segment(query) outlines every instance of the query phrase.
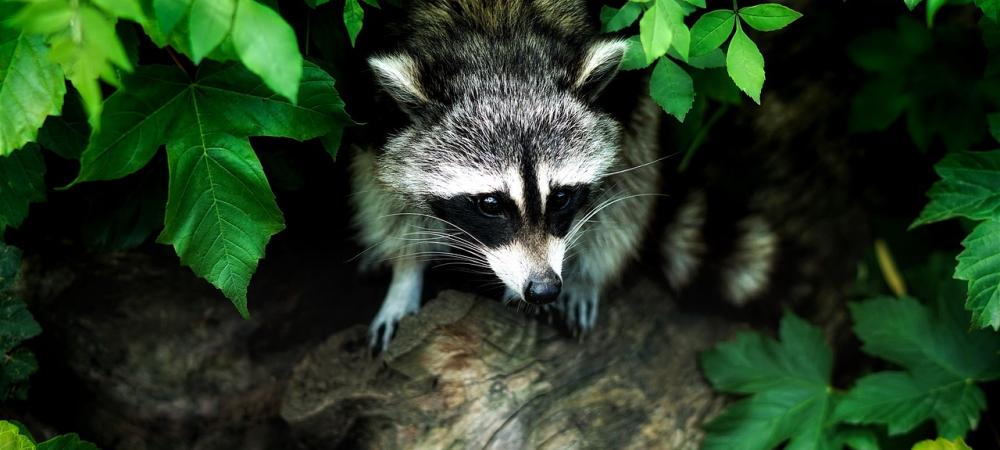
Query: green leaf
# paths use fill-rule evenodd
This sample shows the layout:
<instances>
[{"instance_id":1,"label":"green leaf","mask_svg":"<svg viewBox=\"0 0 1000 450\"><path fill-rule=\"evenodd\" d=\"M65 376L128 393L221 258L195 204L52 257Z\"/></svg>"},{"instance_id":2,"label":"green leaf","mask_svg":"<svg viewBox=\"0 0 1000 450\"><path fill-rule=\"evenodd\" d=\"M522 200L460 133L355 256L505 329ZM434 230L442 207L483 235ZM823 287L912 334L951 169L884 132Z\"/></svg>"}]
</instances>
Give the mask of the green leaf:
<instances>
[{"instance_id":1,"label":"green leaf","mask_svg":"<svg viewBox=\"0 0 1000 450\"><path fill-rule=\"evenodd\" d=\"M862 377L839 404L835 414L838 419L857 424L886 424L891 435L908 432L925 421L934 420L940 435L951 438L964 435L969 429L974 428L985 405L985 396L975 382L1000 378L1000 359L995 357L1000 348L1000 335L982 332L966 332L963 322L943 316L944 311L958 299L939 298L940 310L936 315L913 299L880 298L849 305L855 332L864 344L863 349L866 353L892 362L906 370L881 372Z\"/></svg>"},{"instance_id":2,"label":"green leaf","mask_svg":"<svg viewBox=\"0 0 1000 450\"><path fill-rule=\"evenodd\" d=\"M732 33L736 20L734 12L730 10L715 10L702 15L695 23L691 30L691 45L690 52L691 56L698 56L707 54L712 51L719 48Z\"/></svg>"},{"instance_id":3,"label":"green leaf","mask_svg":"<svg viewBox=\"0 0 1000 450\"><path fill-rule=\"evenodd\" d=\"M911 98L904 90L904 78L889 76L882 76L870 80L864 84L852 100L849 118L849 130L854 133L862 132L881 131L886 129L898 119L912 102Z\"/></svg>"},{"instance_id":4,"label":"green leaf","mask_svg":"<svg viewBox=\"0 0 1000 450\"><path fill-rule=\"evenodd\" d=\"M166 144L170 171L165 228L159 240L174 246L182 262L223 291L245 316L247 285L267 242L283 225L268 184L247 139L251 136L287 137L300 140L322 137L338 132L349 121L331 77L311 63L306 63L300 86L299 104L294 105L282 99L260 84L256 76L235 65L202 64L195 80L187 80L186 75L176 67L164 66L141 67L125 81L125 87L108 98L105 111L106 126L94 134L82 157L80 174L75 182L123 177L144 166L162 144Z\"/></svg>"},{"instance_id":5,"label":"green leaf","mask_svg":"<svg viewBox=\"0 0 1000 450\"><path fill-rule=\"evenodd\" d=\"M741 103L742 99L740 92L731 79L724 70L718 69L696 71L693 76L695 87L695 91L700 95L725 104L738 105Z\"/></svg>"},{"instance_id":6,"label":"green leaf","mask_svg":"<svg viewBox=\"0 0 1000 450\"><path fill-rule=\"evenodd\" d=\"M83 6L79 11L80 20L83 38L77 42L67 35L58 36L51 41L52 58L60 63L67 78L80 94L93 127L98 128L103 97L98 80L102 80L113 85L118 85L118 74L114 67L130 72L132 67L123 46L117 36L113 22L95 9Z\"/></svg>"},{"instance_id":7,"label":"green leaf","mask_svg":"<svg viewBox=\"0 0 1000 450\"><path fill-rule=\"evenodd\" d=\"M715 49L704 55L694 56L689 57L687 63L692 67L700 69L724 68L726 64L726 57L724 52L720 49Z\"/></svg>"},{"instance_id":8,"label":"green leaf","mask_svg":"<svg viewBox=\"0 0 1000 450\"><path fill-rule=\"evenodd\" d=\"M704 449L770 449L787 440L789 449L827 449L832 439L828 424L835 399L830 383L832 368L832 352L825 341L821 330L792 315L786 315L781 322L780 343L757 333L742 333L735 340L724 343L701 355L701 365L706 376L716 389L726 392L753 395L730 407L706 427L708 433L703 444Z\"/></svg>"},{"instance_id":9,"label":"green leaf","mask_svg":"<svg viewBox=\"0 0 1000 450\"><path fill-rule=\"evenodd\" d=\"M4 356L0 361L0 401L24 392L25 381L37 370L37 361L30 351L20 346L22 342L40 334L41 329L28 310L25 303L13 297L13 286L20 266L21 254L17 248L0 243L0 351Z\"/></svg>"},{"instance_id":10,"label":"green leaf","mask_svg":"<svg viewBox=\"0 0 1000 450\"><path fill-rule=\"evenodd\" d=\"M673 0L655 0L652 6L645 12L640 20L640 39L646 58L647 65L664 55L670 47L673 39L673 30L671 30L669 12L667 2Z\"/></svg>"},{"instance_id":11,"label":"green leaf","mask_svg":"<svg viewBox=\"0 0 1000 450\"><path fill-rule=\"evenodd\" d=\"M760 104L760 95L765 78L763 57L757 47L738 25L736 31L728 47L726 65L728 73L737 86L757 103Z\"/></svg>"},{"instance_id":12,"label":"green leaf","mask_svg":"<svg viewBox=\"0 0 1000 450\"><path fill-rule=\"evenodd\" d=\"M70 81L80 94L93 126L97 128L101 109L102 93L98 79L114 85L118 85L118 68L125 71L131 71L131 63L115 31L114 18L110 18L101 11L87 4L72 3L34 2L19 10L9 23L20 28L25 32L46 35L50 50L50 59L59 64L66 78Z\"/></svg>"},{"instance_id":13,"label":"green leaf","mask_svg":"<svg viewBox=\"0 0 1000 450\"><path fill-rule=\"evenodd\" d=\"M0 420L0 449L7 450L34 450L36 447L29 437L22 435L19 428L15 425L5 420Z\"/></svg>"},{"instance_id":14,"label":"green leaf","mask_svg":"<svg viewBox=\"0 0 1000 450\"><path fill-rule=\"evenodd\" d=\"M954 440L949 440L942 438L938 438L934 440L926 440L919 442L913 446L912 450L972 450L972 448L968 446L962 438L958 438Z\"/></svg>"},{"instance_id":15,"label":"green leaf","mask_svg":"<svg viewBox=\"0 0 1000 450\"><path fill-rule=\"evenodd\" d=\"M284 228L283 220L261 166L246 138L238 138L219 131L210 131L211 125L198 121L198 133L172 143L167 146L170 172L170 187L165 218L165 227L157 241L174 246L183 263L218 287L236 306L242 315L249 316L246 297L247 287L269 239Z\"/></svg>"},{"instance_id":16,"label":"green leaf","mask_svg":"<svg viewBox=\"0 0 1000 450\"><path fill-rule=\"evenodd\" d=\"M924 0L903 0L906 5L908 9L912 10Z\"/></svg>"},{"instance_id":17,"label":"green leaf","mask_svg":"<svg viewBox=\"0 0 1000 450\"><path fill-rule=\"evenodd\" d=\"M141 6L137 0L92 0L94 4L101 8L107 14L120 18L131 20L141 24L145 22L146 18Z\"/></svg>"},{"instance_id":18,"label":"green leaf","mask_svg":"<svg viewBox=\"0 0 1000 450\"><path fill-rule=\"evenodd\" d=\"M615 32L626 28L632 25L638 18L642 11L641 5L631 2L627 2L622 8L618 9L606 6L602 7L601 14L602 32Z\"/></svg>"},{"instance_id":19,"label":"green leaf","mask_svg":"<svg viewBox=\"0 0 1000 450\"><path fill-rule=\"evenodd\" d=\"M39 131L38 138L39 144L46 149L54 152L62 158L79 160L91 133L83 107L78 96L68 96L65 100L61 116L49 116Z\"/></svg>"},{"instance_id":20,"label":"green leaf","mask_svg":"<svg viewBox=\"0 0 1000 450\"><path fill-rule=\"evenodd\" d=\"M177 25L180 24L192 6L194 0L152 0L152 4L154 15L157 21L160 31L168 35L172 33Z\"/></svg>"},{"instance_id":21,"label":"green leaf","mask_svg":"<svg viewBox=\"0 0 1000 450\"><path fill-rule=\"evenodd\" d=\"M926 22L928 27L932 27L936 14L941 7L948 3L948 0L928 0L926 11Z\"/></svg>"},{"instance_id":22,"label":"green leaf","mask_svg":"<svg viewBox=\"0 0 1000 450\"><path fill-rule=\"evenodd\" d=\"M356 39L363 25L364 12L358 0L345 0L343 15L343 19L349 36L352 47L355 45Z\"/></svg>"},{"instance_id":23,"label":"green leaf","mask_svg":"<svg viewBox=\"0 0 1000 450\"><path fill-rule=\"evenodd\" d=\"M692 79L683 69L668 58L661 58L653 70L650 81L650 95L667 113L672 115L682 123L686 115L693 105L694 99L694 88Z\"/></svg>"},{"instance_id":24,"label":"green leaf","mask_svg":"<svg viewBox=\"0 0 1000 450\"><path fill-rule=\"evenodd\" d=\"M134 172L147 164L159 147L173 134L188 125L177 123L185 119L182 113L189 100L190 83L185 74L176 68L153 70L148 68L126 79L123 88L109 97L105 105L113 114L105 114L107 120L103 127L91 135L89 142L81 157L81 167L80 172L73 184L85 181L116 179Z\"/></svg>"},{"instance_id":25,"label":"green leaf","mask_svg":"<svg viewBox=\"0 0 1000 450\"><path fill-rule=\"evenodd\" d=\"M685 0L687 3L693 6L700 8L706 8L706 1L704 0Z\"/></svg>"},{"instance_id":26,"label":"green leaf","mask_svg":"<svg viewBox=\"0 0 1000 450\"><path fill-rule=\"evenodd\" d=\"M766 3L748 7L740 8L739 13L740 18L753 28L760 31L772 31L784 28L802 16L802 14L778 3Z\"/></svg>"},{"instance_id":27,"label":"green leaf","mask_svg":"<svg viewBox=\"0 0 1000 450\"><path fill-rule=\"evenodd\" d=\"M991 136L998 142L1000 142L1000 113L991 113L987 117L988 124Z\"/></svg>"},{"instance_id":28,"label":"green leaf","mask_svg":"<svg viewBox=\"0 0 1000 450\"><path fill-rule=\"evenodd\" d=\"M847 48L848 54L854 63L867 71L885 73L891 76L901 78L906 75L899 72L906 70L908 66L918 62L918 56L931 48L934 43L930 31L920 22L904 15L897 19L896 30L884 29L879 29L863 35L850 42Z\"/></svg>"},{"instance_id":29,"label":"green leaf","mask_svg":"<svg viewBox=\"0 0 1000 450\"><path fill-rule=\"evenodd\" d=\"M990 19L995 22L1000 20L1000 0L975 0L975 4L981 9L985 17Z\"/></svg>"},{"instance_id":30,"label":"green leaf","mask_svg":"<svg viewBox=\"0 0 1000 450\"><path fill-rule=\"evenodd\" d=\"M8 156L0 156L0 237L7 226L18 228L27 216L30 203L45 200L45 186L44 182L45 164L38 149L34 144L30 144Z\"/></svg>"},{"instance_id":31,"label":"green leaf","mask_svg":"<svg viewBox=\"0 0 1000 450\"><path fill-rule=\"evenodd\" d=\"M0 420L0 449L7 450L100 450L95 445L89 442L81 440L75 433L57 436L44 442L36 444L26 429L19 423L5 420Z\"/></svg>"},{"instance_id":32,"label":"green leaf","mask_svg":"<svg viewBox=\"0 0 1000 450\"><path fill-rule=\"evenodd\" d=\"M1000 150L985 152L967 152L949 153L933 167L940 178L927 193L930 201L911 227L958 217L965 217L975 220L995 219L1000 221L1000 192L997 188L1000 184Z\"/></svg>"},{"instance_id":33,"label":"green leaf","mask_svg":"<svg viewBox=\"0 0 1000 450\"><path fill-rule=\"evenodd\" d=\"M627 41L628 46L622 60L620 67L621 70L633 70L642 69L648 67L650 63L647 59L640 40L640 36L632 36Z\"/></svg>"},{"instance_id":34,"label":"green leaf","mask_svg":"<svg viewBox=\"0 0 1000 450\"><path fill-rule=\"evenodd\" d=\"M62 107L63 98L66 90L62 72L56 63L51 62L48 49L40 36L28 36L16 30L7 27L0 21L0 117L4 118L0 123L0 157L8 155L15 150L36 139L38 131L48 115L58 115ZM7 5L1 5L0 14L5 13Z\"/></svg>"},{"instance_id":35,"label":"green leaf","mask_svg":"<svg viewBox=\"0 0 1000 450\"><path fill-rule=\"evenodd\" d=\"M320 6L329 2L331 0L305 0L308 5L313 8L316 8Z\"/></svg>"},{"instance_id":36,"label":"green leaf","mask_svg":"<svg viewBox=\"0 0 1000 450\"><path fill-rule=\"evenodd\" d=\"M20 269L22 253L17 247L7 245L0 241L0 297L7 298L12 294L13 288Z\"/></svg>"},{"instance_id":37,"label":"green leaf","mask_svg":"<svg viewBox=\"0 0 1000 450\"><path fill-rule=\"evenodd\" d=\"M5 353L9 353L24 341L36 336L41 333L41 329L28 310L24 302L8 298L8 299L0 301L0 345ZM7 371L7 365L12 361L4 360L4 370ZM10 379L6 375L4 379Z\"/></svg>"},{"instance_id":38,"label":"green leaf","mask_svg":"<svg viewBox=\"0 0 1000 450\"><path fill-rule=\"evenodd\" d=\"M133 248L143 243L155 232L162 228L164 215L163 211L167 196L165 179L157 172L151 170L136 177L130 177L119 189L99 192L92 200L82 224L82 234L88 246L101 251L119 251Z\"/></svg>"},{"instance_id":39,"label":"green leaf","mask_svg":"<svg viewBox=\"0 0 1000 450\"><path fill-rule=\"evenodd\" d=\"M237 0L193 0L190 6L188 17L189 38L192 60L197 64L217 47L221 44L232 28L237 6Z\"/></svg>"},{"instance_id":40,"label":"green leaf","mask_svg":"<svg viewBox=\"0 0 1000 450\"><path fill-rule=\"evenodd\" d=\"M240 59L249 70L262 78L268 87L287 98L293 103L297 102L299 85L302 75L303 61L294 31L274 10L252 0L239 0L232 32L233 42Z\"/></svg>"},{"instance_id":41,"label":"green leaf","mask_svg":"<svg viewBox=\"0 0 1000 450\"><path fill-rule=\"evenodd\" d=\"M955 278L968 281L968 297L965 308L972 312L972 325L982 328L989 326L996 330L1000 330L1000 222L991 219L978 225L962 243L965 248L958 256L958 265L955 272Z\"/></svg>"},{"instance_id":42,"label":"green leaf","mask_svg":"<svg viewBox=\"0 0 1000 450\"><path fill-rule=\"evenodd\" d=\"M839 427L834 438L836 442L835 448L846 447L853 450L879 450L879 445L878 438L872 430L863 428L855 428Z\"/></svg>"},{"instance_id":43,"label":"green leaf","mask_svg":"<svg viewBox=\"0 0 1000 450\"><path fill-rule=\"evenodd\" d=\"M37 450L99 450L97 446L92 443L80 439L79 436L74 433L63 435L61 435L48 440L37 445Z\"/></svg>"},{"instance_id":44,"label":"green leaf","mask_svg":"<svg viewBox=\"0 0 1000 450\"><path fill-rule=\"evenodd\" d=\"M275 10L276 2L266 2L269 6L253 0L158 0L164 2L171 2L168 17L157 21L157 26L147 26L146 32L158 46L170 45L189 56L196 64L206 57L221 61L237 59L248 69L259 76L269 88L296 103L299 78L302 74L302 55L299 51L295 31ZM171 23L184 24L184 19L177 21L176 14L186 14L187 27L179 26L169 27ZM191 2L191 7L184 11L183 2Z\"/></svg>"}]
</instances>

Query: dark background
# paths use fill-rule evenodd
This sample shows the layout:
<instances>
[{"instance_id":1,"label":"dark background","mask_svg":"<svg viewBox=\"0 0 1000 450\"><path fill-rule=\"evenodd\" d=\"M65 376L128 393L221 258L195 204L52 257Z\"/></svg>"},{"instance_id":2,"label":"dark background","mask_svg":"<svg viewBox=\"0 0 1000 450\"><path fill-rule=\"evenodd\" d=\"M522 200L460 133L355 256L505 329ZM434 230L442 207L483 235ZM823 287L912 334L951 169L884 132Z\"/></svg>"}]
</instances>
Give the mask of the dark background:
<instances>
[{"instance_id":1,"label":"dark background","mask_svg":"<svg viewBox=\"0 0 1000 450\"><path fill-rule=\"evenodd\" d=\"M356 52L349 49L337 1L313 11L298 0L280 1L280 12L301 32L304 52L333 73L350 114L360 125L349 129L336 162L316 143L273 139L253 139L288 226L272 240L249 289L250 320L243 321L221 293L182 266L171 248L155 243L155 233L131 250L107 250L96 235L112 226L140 239L143 221L162 219L162 211L146 208L112 223L110 212L138 204L136 198L165 198L166 166L162 151L145 169L122 180L84 184L69 190L49 189L47 202L33 205L28 221L19 229L8 232L8 242L25 250L24 286L30 309L45 330L27 345L38 355L40 371L32 377L29 401L5 404L0 414L23 421L38 436L75 431L104 448L295 448L278 412L283 384L300 355L325 337L348 326L367 323L376 313L388 281L387 273L360 274L354 258L362 249L353 239L347 167L354 143L378 142L402 117L377 98L362 56L386 45L385 17L397 9L385 4L381 11L368 8ZM729 150L753 145L755 124L768 110L768 98L794 98L809 85L823 89L812 111L843 137L838 145L851 167L850 197L865 211L864 234L887 239L903 267L933 250L955 253L964 233L960 223L949 223L903 232L926 202L925 191L936 178L931 167L946 151L939 141L924 153L914 147L901 120L886 132L847 136L848 102L867 77L848 59L844 46L855 37L878 27L890 27L905 10L902 0L853 0L845 1L796 1L789 5L806 15L785 31L751 34L765 56L767 79L761 108L747 99L715 125L697 159L725 159ZM859 353L857 342L849 339L838 347L837 376L848 381L862 370L881 367ZM490 280L436 269L431 273L425 299L444 286L477 290ZM64 186L76 176L77 163L46 153L48 187ZM969 441L977 450L999 443L997 414L987 410ZM978 34L972 8L943 8L938 24ZM760 325L777 323L767 309L747 312L691 306L707 314L725 314ZM141 37L140 63L173 64L168 55ZM955 57L956 64L985 64L985 50L974 47ZM807 147L826 137L804 134L788 141ZM986 386L993 406L998 400L996 383ZM657 271L642 263L632 270L656 276ZM728 3L709 1L709 7L729 7ZM870 249L870 242L853 242L859 248ZM789 119L809 123L810 116Z\"/></svg>"}]
</instances>

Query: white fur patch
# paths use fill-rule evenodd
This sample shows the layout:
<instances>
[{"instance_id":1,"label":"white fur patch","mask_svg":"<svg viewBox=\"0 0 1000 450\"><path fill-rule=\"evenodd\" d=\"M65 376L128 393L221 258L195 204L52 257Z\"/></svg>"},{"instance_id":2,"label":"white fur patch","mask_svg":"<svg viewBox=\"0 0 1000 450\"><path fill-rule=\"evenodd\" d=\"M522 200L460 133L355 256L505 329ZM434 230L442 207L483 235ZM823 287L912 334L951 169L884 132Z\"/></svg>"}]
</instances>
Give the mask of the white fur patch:
<instances>
[{"instance_id":1,"label":"white fur patch","mask_svg":"<svg viewBox=\"0 0 1000 450\"><path fill-rule=\"evenodd\" d=\"M565 240L549 237L544 249L526 249L522 243L516 242L496 248L485 249L486 259L490 267L496 275L506 286L509 292L517 293L517 298L523 299L523 292L531 275L546 273L549 268L562 278L561 274L565 250Z\"/></svg>"},{"instance_id":2,"label":"white fur patch","mask_svg":"<svg viewBox=\"0 0 1000 450\"><path fill-rule=\"evenodd\" d=\"M739 223L740 236L733 254L728 260L723 270L724 282L724 288L730 302L739 306L744 305L755 296L759 294L768 286L769 280L777 250L778 238L762 218L755 216L750 216Z\"/></svg>"},{"instance_id":3,"label":"white fur patch","mask_svg":"<svg viewBox=\"0 0 1000 450\"><path fill-rule=\"evenodd\" d=\"M575 83L575 87L581 87L594 74L600 72L606 72L617 68L628 46L627 42L622 40L610 40L596 43L589 49L584 61L579 75Z\"/></svg>"},{"instance_id":4,"label":"white fur patch","mask_svg":"<svg viewBox=\"0 0 1000 450\"><path fill-rule=\"evenodd\" d=\"M565 241L566 240L554 237L549 237L548 245L547 258L549 265L556 274L562 278L562 269L565 253Z\"/></svg>"},{"instance_id":5,"label":"white fur patch","mask_svg":"<svg viewBox=\"0 0 1000 450\"><path fill-rule=\"evenodd\" d=\"M526 199L523 178L520 172L512 168L508 168L503 177L506 185L506 191L521 212L526 211Z\"/></svg>"},{"instance_id":6,"label":"white fur patch","mask_svg":"<svg viewBox=\"0 0 1000 450\"><path fill-rule=\"evenodd\" d=\"M403 103L425 103L429 100L420 85L416 62L410 56L403 54L382 56L375 56L368 59L369 64L375 72L383 88L399 101Z\"/></svg>"},{"instance_id":7,"label":"white fur patch","mask_svg":"<svg viewBox=\"0 0 1000 450\"><path fill-rule=\"evenodd\" d=\"M487 260L491 268L498 278L511 290L517 293L520 298L523 298L523 291L531 271L528 259L528 254L520 244L515 242L507 245L495 248L489 249L485 252Z\"/></svg>"},{"instance_id":8,"label":"white fur patch","mask_svg":"<svg viewBox=\"0 0 1000 450\"><path fill-rule=\"evenodd\" d=\"M689 282L701 264L706 249L703 237L706 207L704 193L696 192L690 195L684 204L680 207L674 220L666 229L662 243L662 250L665 260L664 270L668 281L674 289L680 289Z\"/></svg>"}]
</instances>

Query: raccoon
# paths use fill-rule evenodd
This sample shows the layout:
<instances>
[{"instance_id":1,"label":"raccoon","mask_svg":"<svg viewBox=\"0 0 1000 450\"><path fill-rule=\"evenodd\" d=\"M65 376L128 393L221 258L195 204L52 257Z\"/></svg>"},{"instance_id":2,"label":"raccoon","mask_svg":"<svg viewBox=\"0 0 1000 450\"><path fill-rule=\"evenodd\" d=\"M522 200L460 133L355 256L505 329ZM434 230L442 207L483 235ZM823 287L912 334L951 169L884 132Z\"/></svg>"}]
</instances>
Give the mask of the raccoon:
<instances>
[{"instance_id":1,"label":"raccoon","mask_svg":"<svg viewBox=\"0 0 1000 450\"><path fill-rule=\"evenodd\" d=\"M391 136L382 148L357 151L352 163L354 198L362 241L370 247L364 254L368 263L389 262L393 277L381 309L370 327L371 346L386 348L399 319L419 309L424 271L430 258L449 257L490 271L505 284L507 300L535 305L558 304L571 328L584 333L596 324L600 293L617 277L636 250L652 216L659 175L657 169L624 172L657 159L659 108L646 99L637 106L628 123L621 123L593 104L616 73L627 46L623 40L600 36L583 3L571 0L417 0L407 7L406 38L395 50L370 57L369 64L380 86L408 116L408 125ZM615 224L598 232L593 229L610 217Z\"/></svg>"},{"instance_id":2,"label":"raccoon","mask_svg":"<svg viewBox=\"0 0 1000 450\"><path fill-rule=\"evenodd\" d=\"M404 38L367 61L378 84L405 114L405 124L389 136L383 145L357 151L352 162L353 199L366 265L389 264L393 276L383 303L368 331L372 348L386 349L399 319L419 309L425 269L431 259L450 259L494 274L505 285L507 301L547 308L560 314L574 333L587 333L596 324L601 296L639 255L646 236L663 233L659 245L665 279L676 292L701 283L719 287L719 295L740 306L768 290L780 250L779 236L768 221L752 212L722 216L708 211L707 198L715 192L695 188L676 191L668 202L658 202L667 185L661 179L664 139L660 138L664 112L646 94L643 75L629 79L631 89L620 110L606 108L608 90L628 46L623 40L601 34L591 11L582 0L413 0L398 29ZM730 240L722 249L708 246L714 235Z\"/></svg>"}]
</instances>

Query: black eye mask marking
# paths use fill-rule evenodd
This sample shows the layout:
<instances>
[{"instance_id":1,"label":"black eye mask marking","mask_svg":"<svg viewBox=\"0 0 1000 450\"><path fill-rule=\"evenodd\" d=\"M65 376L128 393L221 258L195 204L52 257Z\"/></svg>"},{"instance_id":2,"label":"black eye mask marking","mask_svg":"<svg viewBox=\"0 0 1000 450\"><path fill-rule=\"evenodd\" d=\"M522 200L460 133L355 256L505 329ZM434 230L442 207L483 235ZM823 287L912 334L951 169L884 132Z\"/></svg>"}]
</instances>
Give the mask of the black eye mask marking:
<instances>
[{"instance_id":1,"label":"black eye mask marking","mask_svg":"<svg viewBox=\"0 0 1000 450\"><path fill-rule=\"evenodd\" d=\"M435 199L430 202L431 209L438 217L452 223L473 236L477 240L487 247L494 248L510 243L521 225L521 220L515 204L505 193L490 193L470 196L466 195ZM461 238L472 240L467 235Z\"/></svg>"},{"instance_id":2,"label":"black eye mask marking","mask_svg":"<svg viewBox=\"0 0 1000 450\"><path fill-rule=\"evenodd\" d=\"M573 219L578 211L589 199L590 188L586 185L577 185L573 186L564 186L553 188L550 193L546 202L546 223L548 231L553 235L560 238L564 237L568 232Z\"/></svg>"}]
</instances>

